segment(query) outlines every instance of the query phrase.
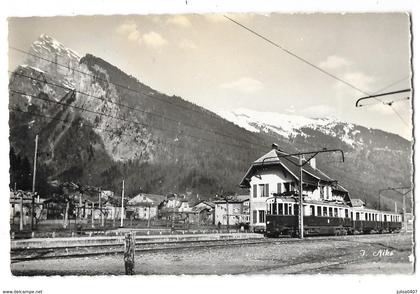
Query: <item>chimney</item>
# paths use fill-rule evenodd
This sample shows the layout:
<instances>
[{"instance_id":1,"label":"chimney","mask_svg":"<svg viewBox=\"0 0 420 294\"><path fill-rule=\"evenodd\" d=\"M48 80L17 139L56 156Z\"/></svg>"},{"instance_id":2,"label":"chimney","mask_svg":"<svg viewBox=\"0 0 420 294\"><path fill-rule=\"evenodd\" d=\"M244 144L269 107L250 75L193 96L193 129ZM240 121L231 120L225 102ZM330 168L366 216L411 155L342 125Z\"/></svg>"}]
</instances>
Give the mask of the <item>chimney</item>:
<instances>
[{"instance_id":1,"label":"chimney","mask_svg":"<svg viewBox=\"0 0 420 294\"><path fill-rule=\"evenodd\" d=\"M273 143L271 147L272 147L273 150L278 150L279 149L278 144L274 143Z\"/></svg>"},{"instance_id":2,"label":"chimney","mask_svg":"<svg viewBox=\"0 0 420 294\"><path fill-rule=\"evenodd\" d=\"M310 166L314 169L316 169L316 158L312 158L311 160L310 158Z\"/></svg>"}]
</instances>

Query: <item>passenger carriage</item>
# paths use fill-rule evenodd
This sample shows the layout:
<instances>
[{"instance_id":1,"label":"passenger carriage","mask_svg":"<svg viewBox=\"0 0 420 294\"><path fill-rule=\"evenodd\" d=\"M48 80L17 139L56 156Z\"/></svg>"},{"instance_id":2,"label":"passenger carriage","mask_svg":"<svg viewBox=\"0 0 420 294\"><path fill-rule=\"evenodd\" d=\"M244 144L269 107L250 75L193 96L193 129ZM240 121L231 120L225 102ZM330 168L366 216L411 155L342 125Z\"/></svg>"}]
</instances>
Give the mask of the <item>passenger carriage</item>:
<instances>
[{"instance_id":1,"label":"passenger carriage","mask_svg":"<svg viewBox=\"0 0 420 294\"><path fill-rule=\"evenodd\" d=\"M402 223L402 217L400 214L369 209L362 207L354 208L341 203L327 202L322 201L306 200L303 205L303 212L304 236L319 235L342 235L364 233L379 233L400 231ZM281 235L298 236L298 225L299 205L297 197L274 197L267 200L266 233L267 237L277 237Z\"/></svg>"}]
</instances>

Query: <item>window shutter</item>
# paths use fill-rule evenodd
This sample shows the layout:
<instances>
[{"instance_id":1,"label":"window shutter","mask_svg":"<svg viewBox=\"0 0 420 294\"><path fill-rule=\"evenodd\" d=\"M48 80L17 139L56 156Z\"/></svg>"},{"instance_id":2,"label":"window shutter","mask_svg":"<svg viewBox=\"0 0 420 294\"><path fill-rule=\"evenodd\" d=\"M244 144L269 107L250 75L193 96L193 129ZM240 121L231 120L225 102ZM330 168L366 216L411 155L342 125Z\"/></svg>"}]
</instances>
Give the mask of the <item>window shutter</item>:
<instances>
[{"instance_id":1,"label":"window shutter","mask_svg":"<svg viewBox=\"0 0 420 294\"><path fill-rule=\"evenodd\" d=\"M265 184L265 197L269 197L269 184Z\"/></svg>"},{"instance_id":2,"label":"window shutter","mask_svg":"<svg viewBox=\"0 0 420 294\"><path fill-rule=\"evenodd\" d=\"M257 186L255 183L253 186L253 198L256 198L257 196Z\"/></svg>"},{"instance_id":3,"label":"window shutter","mask_svg":"<svg viewBox=\"0 0 420 294\"><path fill-rule=\"evenodd\" d=\"M254 224L257 223L257 212L258 211L254 210L253 211L252 219L253 218L252 220Z\"/></svg>"},{"instance_id":4,"label":"window shutter","mask_svg":"<svg viewBox=\"0 0 420 294\"><path fill-rule=\"evenodd\" d=\"M282 183L277 183L277 193L281 194L279 193L281 193L281 189Z\"/></svg>"}]
</instances>

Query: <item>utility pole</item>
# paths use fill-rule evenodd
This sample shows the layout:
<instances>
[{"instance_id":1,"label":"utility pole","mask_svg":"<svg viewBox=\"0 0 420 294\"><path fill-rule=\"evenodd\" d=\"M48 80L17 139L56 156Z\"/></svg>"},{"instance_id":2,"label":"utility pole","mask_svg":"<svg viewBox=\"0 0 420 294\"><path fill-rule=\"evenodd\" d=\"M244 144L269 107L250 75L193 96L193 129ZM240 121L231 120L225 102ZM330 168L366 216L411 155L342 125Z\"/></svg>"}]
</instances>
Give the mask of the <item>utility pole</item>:
<instances>
[{"instance_id":1,"label":"utility pole","mask_svg":"<svg viewBox=\"0 0 420 294\"><path fill-rule=\"evenodd\" d=\"M302 239L304 238L304 234L303 215L303 172L302 155L299 155L299 167L300 172L299 181L299 212L298 220L299 234L299 238Z\"/></svg>"},{"instance_id":2,"label":"utility pole","mask_svg":"<svg viewBox=\"0 0 420 294\"><path fill-rule=\"evenodd\" d=\"M33 176L32 187L32 195L31 216L31 229L33 232L34 226L34 219L35 205L34 200L35 202L34 196L35 198L35 186L36 176L37 158L38 140L38 133L35 138L35 143L34 162Z\"/></svg>"},{"instance_id":3,"label":"utility pole","mask_svg":"<svg viewBox=\"0 0 420 294\"><path fill-rule=\"evenodd\" d=\"M102 191L100 187L99 189L99 207L100 215L101 223L101 227L104 227L104 217L102 209L102 202L101 197Z\"/></svg>"},{"instance_id":4,"label":"utility pole","mask_svg":"<svg viewBox=\"0 0 420 294\"><path fill-rule=\"evenodd\" d=\"M147 204L148 210L148 221L147 226L149 229L150 225L150 204Z\"/></svg>"},{"instance_id":5,"label":"utility pole","mask_svg":"<svg viewBox=\"0 0 420 294\"><path fill-rule=\"evenodd\" d=\"M95 211L94 207L94 203L92 200L91 205L91 227L93 228L95 227L94 222L94 215Z\"/></svg>"},{"instance_id":6,"label":"utility pole","mask_svg":"<svg viewBox=\"0 0 420 294\"><path fill-rule=\"evenodd\" d=\"M20 217L19 230L22 231L23 229L23 216L24 212L23 207L23 193L21 193L20 196Z\"/></svg>"},{"instance_id":7,"label":"utility pole","mask_svg":"<svg viewBox=\"0 0 420 294\"><path fill-rule=\"evenodd\" d=\"M229 207L228 199L227 197L225 198L226 202L226 207L227 223L227 231L229 234L229 209L228 211Z\"/></svg>"},{"instance_id":8,"label":"utility pole","mask_svg":"<svg viewBox=\"0 0 420 294\"><path fill-rule=\"evenodd\" d=\"M125 186L124 188L125 183L123 179L122 186L122 192L121 209L120 226L121 227L125 226L124 225L124 194L125 190L124 192Z\"/></svg>"}]
</instances>

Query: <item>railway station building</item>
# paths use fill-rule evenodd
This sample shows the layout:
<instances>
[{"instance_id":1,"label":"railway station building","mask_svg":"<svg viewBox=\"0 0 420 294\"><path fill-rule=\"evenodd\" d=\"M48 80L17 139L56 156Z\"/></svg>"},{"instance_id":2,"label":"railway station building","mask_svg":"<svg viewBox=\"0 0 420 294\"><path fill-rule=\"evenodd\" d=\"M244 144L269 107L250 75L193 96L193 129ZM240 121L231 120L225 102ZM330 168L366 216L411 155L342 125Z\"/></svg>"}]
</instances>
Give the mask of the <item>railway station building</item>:
<instances>
[{"instance_id":1,"label":"railway station building","mask_svg":"<svg viewBox=\"0 0 420 294\"><path fill-rule=\"evenodd\" d=\"M265 218L267 211L267 201L276 197L280 202L283 197L299 199L299 179L300 171L298 166L292 162L298 163L298 157L283 157L286 153L278 149L277 145L273 144L272 149L267 153L252 163L245 175L240 182L241 188L249 189L250 208L250 228L254 231L265 231ZM317 201L333 204L334 203L347 205L351 206L349 192L334 179L329 176L316 167L316 161L313 159L302 168L303 188L303 198L304 202ZM304 212L311 208L308 206L304 206Z\"/></svg>"}]
</instances>

